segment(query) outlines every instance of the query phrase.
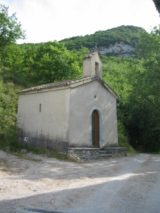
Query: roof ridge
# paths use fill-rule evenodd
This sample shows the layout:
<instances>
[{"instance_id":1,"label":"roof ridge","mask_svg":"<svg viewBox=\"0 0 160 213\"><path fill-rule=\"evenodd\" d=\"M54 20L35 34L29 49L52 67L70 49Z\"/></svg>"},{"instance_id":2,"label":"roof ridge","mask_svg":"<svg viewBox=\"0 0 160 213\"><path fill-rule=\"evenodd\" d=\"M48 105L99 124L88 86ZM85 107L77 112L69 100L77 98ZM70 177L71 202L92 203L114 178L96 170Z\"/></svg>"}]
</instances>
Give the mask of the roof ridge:
<instances>
[{"instance_id":1,"label":"roof ridge","mask_svg":"<svg viewBox=\"0 0 160 213\"><path fill-rule=\"evenodd\" d=\"M92 76L94 77L84 77L79 79L71 80L66 80L58 82L51 83L40 85L37 86L24 89L19 93L22 94L26 94L30 92L37 92L43 90L54 89L59 88L72 88L80 86L84 84L85 84L89 83L93 81L97 81L100 82L103 87L107 90L114 96L117 98L118 97L117 95L112 89L104 80L100 79L96 76Z\"/></svg>"},{"instance_id":2,"label":"roof ridge","mask_svg":"<svg viewBox=\"0 0 160 213\"><path fill-rule=\"evenodd\" d=\"M23 89L20 93L32 91L36 90L47 89L59 87L63 87L68 86L75 83L83 82L88 80L92 80L95 78L93 77L81 77L83 78L72 80L65 80L57 82L49 83L40 85L27 88Z\"/></svg>"}]
</instances>

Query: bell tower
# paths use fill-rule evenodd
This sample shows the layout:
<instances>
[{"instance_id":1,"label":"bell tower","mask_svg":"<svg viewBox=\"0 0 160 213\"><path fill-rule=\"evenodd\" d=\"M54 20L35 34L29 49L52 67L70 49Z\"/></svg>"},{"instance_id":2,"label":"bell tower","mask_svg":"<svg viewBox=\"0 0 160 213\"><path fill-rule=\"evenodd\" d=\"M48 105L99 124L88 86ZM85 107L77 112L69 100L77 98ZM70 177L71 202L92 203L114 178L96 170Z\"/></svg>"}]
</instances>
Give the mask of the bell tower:
<instances>
[{"instance_id":1,"label":"bell tower","mask_svg":"<svg viewBox=\"0 0 160 213\"><path fill-rule=\"evenodd\" d=\"M83 65L83 77L96 77L101 79L102 77L102 64L100 58L98 54L98 52L94 52L89 54L84 58Z\"/></svg>"}]
</instances>

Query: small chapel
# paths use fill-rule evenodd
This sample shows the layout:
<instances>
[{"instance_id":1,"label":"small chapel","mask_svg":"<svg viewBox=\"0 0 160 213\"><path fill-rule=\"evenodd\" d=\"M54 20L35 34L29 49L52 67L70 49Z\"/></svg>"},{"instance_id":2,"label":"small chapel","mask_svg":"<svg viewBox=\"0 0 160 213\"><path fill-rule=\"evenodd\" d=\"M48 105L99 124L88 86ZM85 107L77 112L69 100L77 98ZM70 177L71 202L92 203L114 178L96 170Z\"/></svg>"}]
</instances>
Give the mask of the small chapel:
<instances>
[{"instance_id":1,"label":"small chapel","mask_svg":"<svg viewBox=\"0 0 160 213\"><path fill-rule=\"evenodd\" d=\"M19 139L21 143L33 146L44 147L61 151L71 148L96 148L98 149L109 146L114 146L118 145L117 126L116 94L114 92L102 79L102 64L98 52L89 53L84 59L83 64L83 78L76 80L68 80L56 83L52 83L38 86L22 90L19 96L18 107L17 124L19 135Z\"/></svg>"}]
</instances>

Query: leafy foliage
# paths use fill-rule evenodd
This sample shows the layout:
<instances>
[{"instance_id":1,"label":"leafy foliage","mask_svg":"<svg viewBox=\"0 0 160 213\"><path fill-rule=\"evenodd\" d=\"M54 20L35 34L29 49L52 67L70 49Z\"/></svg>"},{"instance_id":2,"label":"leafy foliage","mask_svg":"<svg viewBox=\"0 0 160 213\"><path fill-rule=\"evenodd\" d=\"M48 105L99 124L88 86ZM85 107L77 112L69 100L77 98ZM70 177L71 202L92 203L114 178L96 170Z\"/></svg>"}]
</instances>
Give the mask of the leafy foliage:
<instances>
[{"instance_id":1,"label":"leafy foliage","mask_svg":"<svg viewBox=\"0 0 160 213\"><path fill-rule=\"evenodd\" d=\"M130 142L134 148L143 151L160 151L160 109L159 111L160 101L159 97L160 95L160 54L159 56L160 48L160 32L158 28L155 28L153 32L148 35L144 33L138 43L136 51L136 58L105 57L103 57L104 71L104 78L114 89L117 93L119 97L118 112L119 117L119 121L121 125L125 125Z\"/></svg>"},{"instance_id":2,"label":"leafy foliage","mask_svg":"<svg viewBox=\"0 0 160 213\"><path fill-rule=\"evenodd\" d=\"M29 86L41 84L70 79L76 79L82 75L82 58L87 50L83 49L77 53L77 52L70 51L65 48L64 45L57 42L48 42L50 43L32 44L16 45L12 45L8 46L7 50L4 56L5 60L4 59L3 80L6 81L12 81L18 85Z\"/></svg>"},{"instance_id":3,"label":"leafy foliage","mask_svg":"<svg viewBox=\"0 0 160 213\"><path fill-rule=\"evenodd\" d=\"M23 76L24 60L24 52L20 47L20 46L15 44L11 44L6 47L2 57L3 66L2 73L2 77L4 82L12 82L15 84L23 84L23 79L21 79L25 76Z\"/></svg>"},{"instance_id":4,"label":"leafy foliage","mask_svg":"<svg viewBox=\"0 0 160 213\"><path fill-rule=\"evenodd\" d=\"M8 73L8 67L5 66L6 60L5 54L9 51L7 51L8 46L16 41L16 39L21 38L23 37L23 33L21 29L20 25L17 21L15 14L14 14L10 16L8 14L8 8L0 4L0 145L2 145L2 142L10 141L11 142L15 133L16 112L17 104L17 98L16 89L13 83L9 81L5 81L5 74Z\"/></svg>"},{"instance_id":5,"label":"leafy foliage","mask_svg":"<svg viewBox=\"0 0 160 213\"><path fill-rule=\"evenodd\" d=\"M13 136L13 132L15 131L16 113L17 105L17 97L16 90L15 86L11 83L4 84L1 80L0 82L0 138L4 140L8 139L8 137Z\"/></svg>"},{"instance_id":6,"label":"leafy foliage","mask_svg":"<svg viewBox=\"0 0 160 213\"><path fill-rule=\"evenodd\" d=\"M74 79L80 76L81 74L80 66L78 60L77 55L69 51L61 44L56 42L52 43L47 43L39 45L34 48L28 49L25 53L25 57L24 61L25 67L25 79L32 84L40 84L63 80L68 79Z\"/></svg>"},{"instance_id":7,"label":"leafy foliage","mask_svg":"<svg viewBox=\"0 0 160 213\"><path fill-rule=\"evenodd\" d=\"M139 75L140 72L142 72L143 68L140 60L131 58L113 57L105 57L104 55L102 59L103 63L103 77L105 81L109 83L112 88L114 88L115 91L118 95L121 102L125 103L127 102L129 97L133 90L133 82L136 81L136 75Z\"/></svg>"},{"instance_id":8,"label":"leafy foliage","mask_svg":"<svg viewBox=\"0 0 160 213\"><path fill-rule=\"evenodd\" d=\"M143 36L140 43L139 48L139 57L141 56L142 64L145 70L137 76L137 82L135 82L133 91L129 98L128 103L126 106L125 110L128 111L126 118L126 126L130 135L130 140L133 146L140 149L144 151L156 151L160 150L160 112L159 108L160 104L160 55L159 56L160 48L159 44L160 42L160 35L157 29L148 36L150 37ZM141 54L142 47L144 48L146 54Z\"/></svg>"},{"instance_id":9,"label":"leafy foliage","mask_svg":"<svg viewBox=\"0 0 160 213\"><path fill-rule=\"evenodd\" d=\"M130 26L121 26L119 27L104 31L99 31L91 35L81 36L74 37L67 39L62 40L61 42L63 42L67 48L71 50L74 49L79 49L83 47L86 47L90 49L94 49L96 45L99 47L107 47L112 44L120 42L125 42L123 43L129 44L134 47L139 39L142 33L146 33L144 29L138 27Z\"/></svg>"},{"instance_id":10,"label":"leafy foliage","mask_svg":"<svg viewBox=\"0 0 160 213\"><path fill-rule=\"evenodd\" d=\"M128 101L134 89L134 85L137 81L137 79L141 72L143 72L144 68L143 68L141 60L137 59L130 58L114 57L109 57L103 56L102 60L103 62L103 78L114 90L117 94L118 96L118 127L119 143L124 146L125 146L131 151L132 151L131 147L127 144L128 140L128 134L125 128L124 124L126 124L126 117L128 113L130 116L130 112L127 108L126 110L126 105L128 105Z\"/></svg>"},{"instance_id":11,"label":"leafy foliage","mask_svg":"<svg viewBox=\"0 0 160 213\"><path fill-rule=\"evenodd\" d=\"M0 4L0 48L4 48L7 45L11 43L13 43L19 38L23 38L23 32L22 32L20 23L18 23L17 19L15 15L16 14L9 16L8 12L8 8L3 5Z\"/></svg>"}]
</instances>

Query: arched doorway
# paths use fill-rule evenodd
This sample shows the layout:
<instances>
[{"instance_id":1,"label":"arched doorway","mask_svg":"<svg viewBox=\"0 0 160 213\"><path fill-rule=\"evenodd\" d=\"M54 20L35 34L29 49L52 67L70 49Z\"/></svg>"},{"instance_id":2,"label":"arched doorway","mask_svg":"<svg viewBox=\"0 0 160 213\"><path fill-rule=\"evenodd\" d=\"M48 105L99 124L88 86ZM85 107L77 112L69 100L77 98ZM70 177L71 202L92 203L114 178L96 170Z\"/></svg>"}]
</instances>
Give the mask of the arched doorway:
<instances>
[{"instance_id":1,"label":"arched doorway","mask_svg":"<svg viewBox=\"0 0 160 213\"><path fill-rule=\"evenodd\" d=\"M94 110L92 113L92 144L93 146L98 148L99 147L100 133L99 117L99 113L98 110Z\"/></svg>"}]
</instances>

